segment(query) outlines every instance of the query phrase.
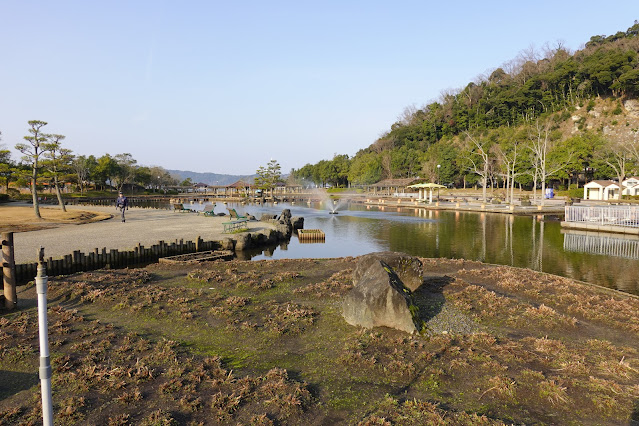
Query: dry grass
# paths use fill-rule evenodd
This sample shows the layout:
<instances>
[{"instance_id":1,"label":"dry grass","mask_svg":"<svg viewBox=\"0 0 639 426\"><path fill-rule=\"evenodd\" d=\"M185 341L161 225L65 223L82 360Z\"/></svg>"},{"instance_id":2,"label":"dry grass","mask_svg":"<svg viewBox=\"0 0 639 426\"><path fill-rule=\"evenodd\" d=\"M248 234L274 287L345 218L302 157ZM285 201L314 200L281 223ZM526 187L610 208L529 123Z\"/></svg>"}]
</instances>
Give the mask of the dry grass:
<instances>
[{"instance_id":1,"label":"dry grass","mask_svg":"<svg viewBox=\"0 0 639 426\"><path fill-rule=\"evenodd\" d=\"M639 336L621 320L633 317L631 300L535 272L456 261L440 261L450 280L436 291L444 306L482 326L471 332L459 332L452 316L446 334L412 335L383 328L365 330L346 325L340 315L340 299L351 287L352 260L330 260L234 262L174 268L155 265L142 269L81 273L50 282L50 331L56 416L65 424L244 424L248 425L323 424L581 424L624 424L638 415L635 407L639 398ZM0 316L0 356L4 370L17 374L37 368L37 321L35 309ZM38 386L18 388L0 402L0 424L31 424L39 421ZM621 310L605 317L596 302ZM592 307L592 313L579 312L577 303ZM428 261L427 270L435 272L437 261Z\"/></svg>"},{"instance_id":2,"label":"dry grass","mask_svg":"<svg viewBox=\"0 0 639 426\"><path fill-rule=\"evenodd\" d=\"M19 232L30 231L54 227L64 224L82 224L95 222L111 218L113 215L98 212L79 210L68 210L66 213L59 208L40 206L40 212L42 219L37 219L32 207L20 206L15 206L10 205L0 205L0 231L10 231Z\"/></svg>"}]
</instances>

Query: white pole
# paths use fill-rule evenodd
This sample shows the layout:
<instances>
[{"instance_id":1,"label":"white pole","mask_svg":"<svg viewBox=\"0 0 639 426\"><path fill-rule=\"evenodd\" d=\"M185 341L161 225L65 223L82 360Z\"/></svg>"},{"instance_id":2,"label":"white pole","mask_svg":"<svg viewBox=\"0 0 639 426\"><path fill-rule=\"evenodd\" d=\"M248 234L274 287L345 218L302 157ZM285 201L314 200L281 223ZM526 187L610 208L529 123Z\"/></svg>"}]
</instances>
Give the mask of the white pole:
<instances>
[{"instance_id":1,"label":"white pole","mask_svg":"<svg viewBox=\"0 0 639 426\"><path fill-rule=\"evenodd\" d=\"M51 371L48 338L47 307L47 287L48 279L44 262L44 248L40 246L39 255L39 263L37 269L36 283L38 299L39 332L40 352L40 359L39 376L41 383L43 422L43 426L53 426L52 392L51 389Z\"/></svg>"}]
</instances>

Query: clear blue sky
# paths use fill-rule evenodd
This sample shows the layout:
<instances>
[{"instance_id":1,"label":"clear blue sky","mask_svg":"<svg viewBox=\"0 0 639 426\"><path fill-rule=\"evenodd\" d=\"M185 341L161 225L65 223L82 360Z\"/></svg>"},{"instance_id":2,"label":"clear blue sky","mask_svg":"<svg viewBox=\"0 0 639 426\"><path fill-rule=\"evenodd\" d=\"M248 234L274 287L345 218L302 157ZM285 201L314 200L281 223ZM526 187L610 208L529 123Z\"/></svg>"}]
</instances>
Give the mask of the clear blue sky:
<instances>
[{"instance_id":1,"label":"clear blue sky","mask_svg":"<svg viewBox=\"0 0 639 426\"><path fill-rule=\"evenodd\" d=\"M562 41L569 49L578 49L593 35L608 35L629 28L639 16L637 0L606 3L591 1L484 2L470 1L259 1L54 1L0 0L0 129L4 146L11 148L27 134L28 119L48 121L47 132L67 135L65 145L79 155L131 153L139 164L174 169L233 174L250 174L273 158L279 161L284 172L340 154L351 155L373 143L409 105L421 106L437 99L443 90L463 87L470 81L516 57L524 48Z\"/></svg>"}]
</instances>

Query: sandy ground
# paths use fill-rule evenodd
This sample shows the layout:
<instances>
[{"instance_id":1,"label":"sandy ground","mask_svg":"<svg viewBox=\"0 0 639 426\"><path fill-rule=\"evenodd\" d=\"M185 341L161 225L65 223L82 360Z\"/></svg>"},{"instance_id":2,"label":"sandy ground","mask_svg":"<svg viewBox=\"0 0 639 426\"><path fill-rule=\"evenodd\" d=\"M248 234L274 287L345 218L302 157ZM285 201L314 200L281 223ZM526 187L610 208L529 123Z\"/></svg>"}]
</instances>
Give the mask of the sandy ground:
<instances>
[{"instance_id":1,"label":"sandy ground","mask_svg":"<svg viewBox=\"0 0 639 426\"><path fill-rule=\"evenodd\" d=\"M58 258L77 250L87 253L95 249L131 249L139 243L147 247L161 241L169 242L181 239L195 241L199 235L203 240L219 240L229 235L223 233L223 222L229 221L228 217L208 217L191 213L178 213L168 210L130 208L126 213L126 222L122 224L118 212L114 207L92 206L67 206L69 213L76 218L55 218L57 212L50 215L49 208L43 215L45 222L36 221L33 214L32 207L22 206L3 206L0 210L0 223L7 224L5 217L25 221L23 225L33 224L42 226L37 230L14 233L15 259L16 263L36 261L39 247L45 247L45 257ZM250 231L255 231L272 226L262 222L249 222ZM86 223L90 215L109 219ZM14 231L22 230L19 225Z\"/></svg>"}]
</instances>

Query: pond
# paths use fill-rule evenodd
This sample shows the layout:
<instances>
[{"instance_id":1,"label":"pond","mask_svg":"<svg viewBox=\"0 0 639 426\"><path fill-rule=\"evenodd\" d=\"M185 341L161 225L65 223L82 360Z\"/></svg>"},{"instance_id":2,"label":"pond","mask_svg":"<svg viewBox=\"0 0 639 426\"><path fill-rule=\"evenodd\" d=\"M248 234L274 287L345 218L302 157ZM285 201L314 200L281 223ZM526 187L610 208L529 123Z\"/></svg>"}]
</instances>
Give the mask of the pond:
<instances>
[{"instance_id":1,"label":"pond","mask_svg":"<svg viewBox=\"0 0 639 426\"><path fill-rule=\"evenodd\" d=\"M321 229L326 235L325 243L302 243L294 236L287 245L256 253L252 259L317 258L356 256L376 251L396 251L422 257L461 258L489 263L516 266L568 277L639 295L639 240L610 234L596 234L562 230L558 216L517 216L502 214L428 210L411 208L393 209L353 204L333 215L322 204L294 205L280 203L276 205L233 205L241 213L247 212L258 217L263 213L279 214L285 208L290 208L293 216L304 216L306 229ZM226 212L225 205L218 203L215 211Z\"/></svg>"},{"instance_id":2,"label":"pond","mask_svg":"<svg viewBox=\"0 0 639 426\"><path fill-rule=\"evenodd\" d=\"M305 229L320 229L326 233L325 243L300 243L295 235L285 244L249 253L253 259L316 258L355 256L377 251L398 251L421 257L463 259L527 268L567 277L639 295L639 238L603 233L587 233L562 229L558 216L516 216L505 214L429 210L412 208L390 208L351 204L340 208L337 214L331 215L325 203L299 204L225 204L217 202L214 212L227 213L226 207L236 208L239 213L249 213L259 218L263 213L278 214L288 207L294 216L305 217ZM186 206L195 210L202 210L207 204L194 203ZM169 207L156 205L146 207Z\"/></svg>"}]
</instances>

